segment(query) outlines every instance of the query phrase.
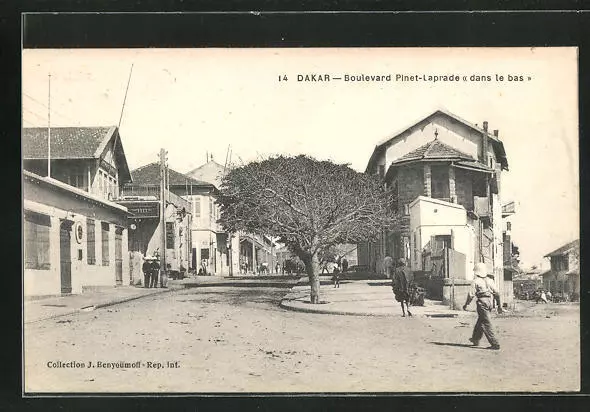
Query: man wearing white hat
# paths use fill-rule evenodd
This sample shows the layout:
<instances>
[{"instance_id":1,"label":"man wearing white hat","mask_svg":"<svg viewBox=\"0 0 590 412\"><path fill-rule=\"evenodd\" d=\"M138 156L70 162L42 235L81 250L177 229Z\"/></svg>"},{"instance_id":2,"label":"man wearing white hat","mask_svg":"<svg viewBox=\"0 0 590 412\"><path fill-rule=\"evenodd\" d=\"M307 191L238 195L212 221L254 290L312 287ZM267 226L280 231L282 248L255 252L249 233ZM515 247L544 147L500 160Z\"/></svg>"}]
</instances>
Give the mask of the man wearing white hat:
<instances>
[{"instance_id":1,"label":"man wearing white hat","mask_svg":"<svg viewBox=\"0 0 590 412\"><path fill-rule=\"evenodd\" d=\"M474 298L477 298L476 302L478 317L472 336L469 340L475 345L478 345L481 338L485 335L490 344L490 349L499 350L500 346L495 336L491 322L490 316L493 306L493 299L497 301L498 313L502 313L502 308L500 300L500 295L494 284L493 280L487 277L487 269L485 263L476 263L474 270L476 277L468 294L463 310L467 310L467 307Z\"/></svg>"}]
</instances>

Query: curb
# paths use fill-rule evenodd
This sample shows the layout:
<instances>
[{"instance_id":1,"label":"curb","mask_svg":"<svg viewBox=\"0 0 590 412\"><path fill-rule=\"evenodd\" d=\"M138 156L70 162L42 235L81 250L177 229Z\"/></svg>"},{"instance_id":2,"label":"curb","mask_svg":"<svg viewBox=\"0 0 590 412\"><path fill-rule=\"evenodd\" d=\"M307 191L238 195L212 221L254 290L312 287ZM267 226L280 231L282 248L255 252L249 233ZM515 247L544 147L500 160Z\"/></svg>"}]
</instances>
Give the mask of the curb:
<instances>
[{"instance_id":1,"label":"curb","mask_svg":"<svg viewBox=\"0 0 590 412\"><path fill-rule=\"evenodd\" d=\"M397 313L385 313L363 312L354 312L342 310L332 310L317 308L311 308L296 306L288 303L293 301L284 299L279 305L280 308L297 312L321 314L327 314L351 316L387 317L395 317ZM471 312L464 312L457 311L457 313L415 313L412 317L437 318L460 318L465 317L471 314Z\"/></svg>"},{"instance_id":2,"label":"curb","mask_svg":"<svg viewBox=\"0 0 590 412\"><path fill-rule=\"evenodd\" d=\"M195 284L186 284L182 285L184 289L196 288L207 287L274 287L291 288L297 285L280 282L281 283L273 282L223 282L219 283L215 282L205 282L207 283Z\"/></svg>"},{"instance_id":3,"label":"curb","mask_svg":"<svg viewBox=\"0 0 590 412\"><path fill-rule=\"evenodd\" d=\"M150 296L158 295L171 292L177 290L183 290L180 288L159 288L162 289L157 292L146 294L128 297L120 299L116 299L108 302L95 305L90 305L97 309L112 306L117 304L124 303L135 300ZM81 308L77 311L81 311L85 308Z\"/></svg>"},{"instance_id":4,"label":"curb","mask_svg":"<svg viewBox=\"0 0 590 412\"><path fill-rule=\"evenodd\" d=\"M177 288L165 288L157 292L141 295L132 296L114 300L99 304L86 306L82 308L71 309L71 310L66 312L28 321L24 321L24 311L23 314L23 324L30 324L42 321L54 319L82 312L87 308L92 308L92 310L103 308L143 298L149 296L157 295L183 289Z\"/></svg>"},{"instance_id":5,"label":"curb","mask_svg":"<svg viewBox=\"0 0 590 412\"><path fill-rule=\"evenodd\" d=\"M383 314L374 313L366 312L352 312L333 310L311 309L296 306L292 306L281 301L279 305L281 308L297 312L320 314L344 315L349 316L362 316L385 317L392 316L392 314L385 313Z\"/></svg>"}]
</instances>

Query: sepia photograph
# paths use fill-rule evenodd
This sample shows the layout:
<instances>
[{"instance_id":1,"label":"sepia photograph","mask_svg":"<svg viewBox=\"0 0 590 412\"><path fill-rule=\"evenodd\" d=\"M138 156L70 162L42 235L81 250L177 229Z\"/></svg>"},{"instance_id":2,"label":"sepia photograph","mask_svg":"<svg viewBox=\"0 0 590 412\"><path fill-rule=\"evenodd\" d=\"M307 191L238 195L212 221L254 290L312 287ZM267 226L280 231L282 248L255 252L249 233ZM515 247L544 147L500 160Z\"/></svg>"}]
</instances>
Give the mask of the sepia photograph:
<instances>
[{"instance_id":1,"label":"sepia photograph","mask_svg":"<svg viewBox=\"0 0 590 412\"><path fill-rule=\"evenodd\" d=\"M23 392L25 396L60 394L385 393L500 393L579 392L581 386L578 73L577 47L377 48L204 48L22 49L22 212Z\"/></svg>"}]
</instances>

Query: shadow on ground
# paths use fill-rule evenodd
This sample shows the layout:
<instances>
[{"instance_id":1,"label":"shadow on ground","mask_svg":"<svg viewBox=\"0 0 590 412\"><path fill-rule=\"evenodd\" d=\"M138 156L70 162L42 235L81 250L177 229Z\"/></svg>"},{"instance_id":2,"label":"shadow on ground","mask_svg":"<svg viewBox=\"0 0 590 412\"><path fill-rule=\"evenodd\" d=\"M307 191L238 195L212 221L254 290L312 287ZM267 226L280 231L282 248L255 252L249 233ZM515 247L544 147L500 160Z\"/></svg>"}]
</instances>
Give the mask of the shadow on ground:
<instances>
[{"instance_id":1,"label":"shadow on ground","mask_svg":"<svg viewBox=\"0 0 590 412\"><path fill-rule=\"evenodd\" d=\"M448 342L429 342L432 344L440 346L446 346L457 347L473 349L487 349L486 347L476 346L469 344L454 343Z\"/></svg>"},{"instance_id":2,"label":"shadow on ground","mask_svg":"<svg viewBox=\"0 0 590 412\"><path fill-rule=\"evenodd\" d=\"M246 303L260 303L275 307L280 310L279 305L285 293L284 288L241 288L238 290L228 290L229 288L220 288L216 290L212 290L212 288L202 289L195 293L188 294L180 301L185 302L191 301L201 303L223 303L231 305L240 305Z\"/></svg>"}]
</instances>

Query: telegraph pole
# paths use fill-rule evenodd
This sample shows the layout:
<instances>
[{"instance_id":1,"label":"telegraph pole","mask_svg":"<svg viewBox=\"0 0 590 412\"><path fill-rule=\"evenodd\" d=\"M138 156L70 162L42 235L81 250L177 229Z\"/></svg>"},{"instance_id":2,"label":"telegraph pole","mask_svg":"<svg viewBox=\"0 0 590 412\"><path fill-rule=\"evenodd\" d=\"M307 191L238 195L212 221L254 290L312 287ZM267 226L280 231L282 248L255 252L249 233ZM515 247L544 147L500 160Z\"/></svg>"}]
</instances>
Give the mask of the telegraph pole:
<instances>
[{"instance_id":1,"label":"telegraph pole","mask_svg":"<svg viewBox=\"0 0 590 412\"><path fill-rule=\"evenodd\" d=\"M47 173L47 177L51 178L51 127L50 116L51 112L50 108L51 98L51 74L48 74L48 154Z\"/></svg>"},{"instance_id":2,"label":"telegraph pole","mask_svg":"<svg viewBox=\"0 0 590 412\"><path fill-rule=\"evenodd\" d=\"M167 153L163 148L160 152L160 209L161 211L160 216L162 232L161 243L161 277L160 281L162 287L165 287L167 278L166 251L166 221L165 217L166 207L166 179L167 175L166 170L166 157Z\"/></svg>"}]
</instances>

